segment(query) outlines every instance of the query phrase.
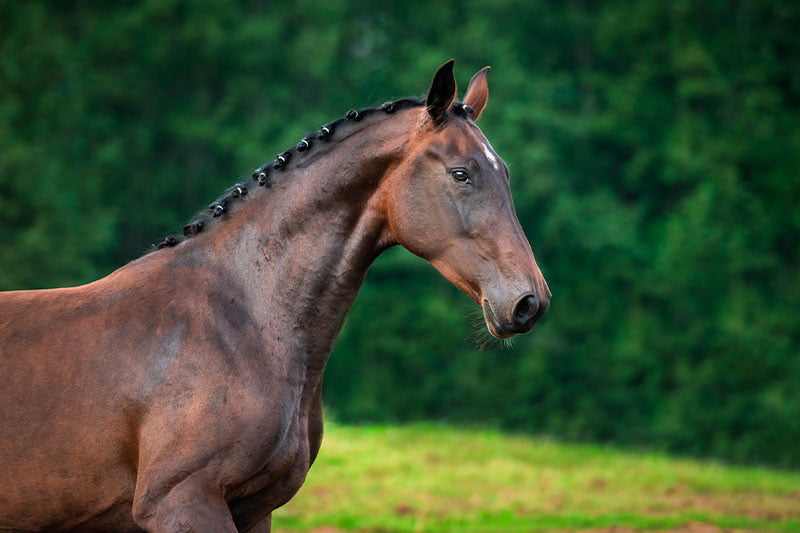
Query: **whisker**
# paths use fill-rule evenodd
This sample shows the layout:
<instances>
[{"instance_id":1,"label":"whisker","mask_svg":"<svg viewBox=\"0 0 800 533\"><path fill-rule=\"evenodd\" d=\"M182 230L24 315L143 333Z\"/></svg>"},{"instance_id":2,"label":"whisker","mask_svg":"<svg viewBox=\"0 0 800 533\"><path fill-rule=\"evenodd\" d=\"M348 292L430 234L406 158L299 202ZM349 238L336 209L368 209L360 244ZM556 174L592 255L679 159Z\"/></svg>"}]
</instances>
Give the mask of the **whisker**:
<instances>
[{"instance_id":1,"label":"whisker","mask_svg":"<svg viewBox=\"0 0 800 533\"><path fill-rule=\"evenodd\" d=\"M488 331L486 327L483 315L480 310L472 310L467 315L467 319L472 329L472 330L467 339L475 344L479 350L493 349L497 340Z\"/></svg>"},{"instance_id":2,"label":"whisker","mask_svg":"<svg viewBox=\"0 0 800 533\"><path fill-rule=\"evenodd\" d=\"M469 340L477 346L479 350L508 350L512 349L516 341L516 337L499 339L491 335L486 326L482 311L478 310L472 310L467 313L466 318L472 329L472 330L465 340Z\"/></svg>"}]
</instances>

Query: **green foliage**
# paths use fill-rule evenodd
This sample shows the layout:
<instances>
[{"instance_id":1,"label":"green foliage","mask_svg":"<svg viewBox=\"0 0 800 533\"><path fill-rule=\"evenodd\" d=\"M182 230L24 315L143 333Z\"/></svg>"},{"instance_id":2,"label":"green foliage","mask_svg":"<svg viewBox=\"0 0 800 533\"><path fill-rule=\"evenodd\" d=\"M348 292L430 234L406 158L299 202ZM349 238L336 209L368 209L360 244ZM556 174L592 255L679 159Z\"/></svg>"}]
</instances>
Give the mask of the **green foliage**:
<instances>
[{"instance_id":1,"label":"green foliage","mask_svg":"<svg viewBox=\"0 0 800 533\"><path fill-rule=\"evenodd\" d=\"M555 296L548 317L509 351L490 343L480 351L474 342L474 306L419 260L398 249L379 259L358 299L331 360L326 379L326 403L346 421L438 419L474 422L574 439L652 446L672 451L796 467L800 461L800 285L796 281L800 243L800 72L795 63L800 54L800 7L790 2L557 2L461 1L440 3L308 2L293 4L164 0L135 3L0 2L0 289L45 287L88 282L139 255L149 244L174 231L226 187L318 125L349 108L423 92L436 66L455 56L462 89L470 73L491 63L491 99L480 125L510 167L517 210Z\"/></svg>"}]
</instances>

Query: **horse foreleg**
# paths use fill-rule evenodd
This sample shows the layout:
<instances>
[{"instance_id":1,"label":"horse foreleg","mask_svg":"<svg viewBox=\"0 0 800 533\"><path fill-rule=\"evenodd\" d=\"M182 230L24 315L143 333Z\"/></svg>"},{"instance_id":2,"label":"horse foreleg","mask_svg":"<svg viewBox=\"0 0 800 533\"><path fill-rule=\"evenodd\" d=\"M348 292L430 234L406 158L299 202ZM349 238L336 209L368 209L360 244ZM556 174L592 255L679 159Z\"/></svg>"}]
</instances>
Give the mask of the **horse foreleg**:
<instances>
[{"instance_id":1,"label":"horse foreleg","mask_svg":"<svg viewBox=\"0 0 800 533\"><path fill-rule=\"evenodd\" d=\"M244 531L247 533L271 533L271 519L272 517L271 513L264 518L249 528Z\"/></svg>"},{"instance_id":2,"label":"horse foreleg","mask_svg":"<svg viewBox=\"0 0 800 533\"><path fill-rule=\"evenodd\" d=\"M154 497L152 488L144 489L140 495L138 486L133 511L134 519L140 527L150 532L164 533L237 532L236 528L228 506L219 487L204 479L201 472L196 472L183 479L167 491Z\"/></svg>"}]
</instances>

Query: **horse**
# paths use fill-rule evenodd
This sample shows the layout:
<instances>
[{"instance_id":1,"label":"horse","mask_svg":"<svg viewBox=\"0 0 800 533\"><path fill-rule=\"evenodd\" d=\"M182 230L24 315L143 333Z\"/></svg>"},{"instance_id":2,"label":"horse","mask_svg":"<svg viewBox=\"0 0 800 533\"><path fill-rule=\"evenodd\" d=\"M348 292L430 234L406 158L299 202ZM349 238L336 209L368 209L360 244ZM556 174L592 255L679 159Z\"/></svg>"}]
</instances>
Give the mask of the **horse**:
<instances>
[{"instance_id":1,"label":"horse","mask_svg":"<svg viewBox=\"0 0 800 533\"><path fill-rule=\"evenodd\" d=\"M333 343L373 260L386 249L398 244L427 261L482 308L488 332L501 339L528 332L548 308L551 294L516 215L509 187L509 170L476 124L488 100L487 67L473 75L463 100L457 101L452 59L437 69L425 99L403 98L373 108L353 109L309 135L227 191L185 227L182 234L168 237L155 249L101 279L79 287L4 292L0 302L0 531L38 531L269 532L273 510L289 501L300 488L320 448L322 436L322 377Z\"/></svg>"}]
</instances>

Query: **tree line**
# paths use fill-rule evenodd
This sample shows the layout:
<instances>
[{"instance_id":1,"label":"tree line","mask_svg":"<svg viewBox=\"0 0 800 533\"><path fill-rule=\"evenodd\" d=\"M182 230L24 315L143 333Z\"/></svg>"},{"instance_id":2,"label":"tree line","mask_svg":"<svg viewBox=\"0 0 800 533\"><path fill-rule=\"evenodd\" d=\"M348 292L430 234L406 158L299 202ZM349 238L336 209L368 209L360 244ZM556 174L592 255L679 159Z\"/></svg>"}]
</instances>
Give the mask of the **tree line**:
<instances>
[{"instance_id":1,"label":"tree line","mask_svg":"<svg viewBox=\"0 0 800 533\"><path fill-rule=\"evenodd\" d=\"M491 342L480 329L473 305L422 261L401 250L391 250L374 265L338 342L326 373L325 401L332 415L343 421L443 420L588 440L788 467L800 466L800 293L797 279L800 244L800 38L800 6L792 2L745 0L730 2L571 1L405 3L380 6L361 0L280 5L268 2L0 2L0 289L64 286L90 281L142 254L152 244L176 230L216 195L310 131L347 110L402 96L423 94L436 67L453 56L462 89L473 72L491 63L489 104L479 124L509 167L518 214L554 294L548 318L510 348Z\"/></svg>"}]
</instances>

